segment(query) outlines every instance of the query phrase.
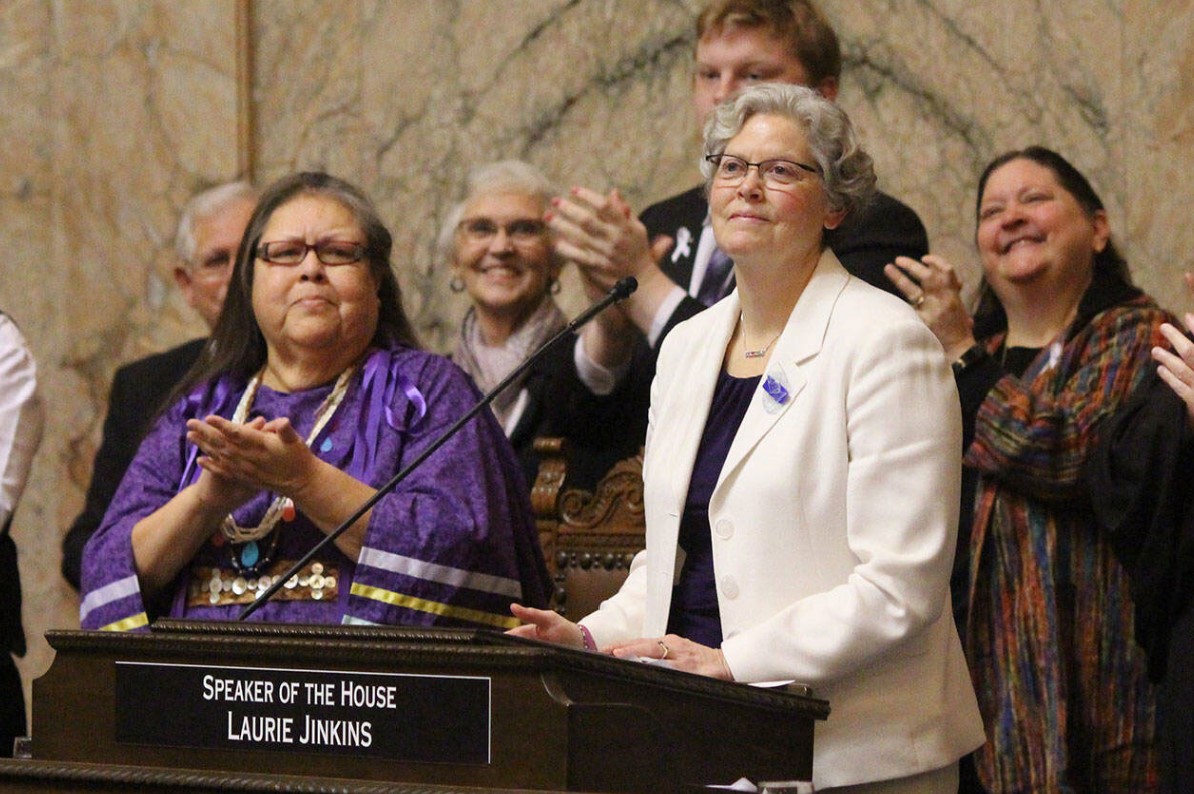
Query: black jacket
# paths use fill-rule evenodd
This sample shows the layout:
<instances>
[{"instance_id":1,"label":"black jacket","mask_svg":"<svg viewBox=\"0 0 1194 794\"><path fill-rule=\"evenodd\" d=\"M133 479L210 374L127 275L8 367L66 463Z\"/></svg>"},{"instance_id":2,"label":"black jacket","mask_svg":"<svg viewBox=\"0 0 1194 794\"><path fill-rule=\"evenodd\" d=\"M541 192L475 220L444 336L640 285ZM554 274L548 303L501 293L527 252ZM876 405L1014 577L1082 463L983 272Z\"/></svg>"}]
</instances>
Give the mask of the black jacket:
<instances>
[{"instance_id":1,"label":"black jacket","mask_svg":"<svg viewBox=\"0 0 1194 794\"><path fill-rule=\"evenodd\" d=\"M566 486L592 490L600 478L618 461L637 453L645 441L649 384L632 378L624 380L610 395L598 397L592 394L578 378L574 361L576 336L557 345L531 369L523 385L528 393L528 404L509 438L522 463L529 487L534 482L539 462L533 448L534 439L541 437L564 437L570 451Z\"/></svg>"},{"instance_id":2,"label":"black jacket","mask_svg":"<svg viewBox=\"0 0 1194 794\"><path fill-rule=\"evenodd\" d=\"M1105 430L1087 471L1092 503L1098 521L1109 536L1112 547L1128 574L1135 608L1135 639L1147 651L1150 678L1158 682L1166 676L1173 626L1184 612L1194 608L1194 455L1194 434L1190 430L1184 402L1153 372Z\"/></svg>"},{"instance_id":3,"label":"black jacket","mask_svg":"<svg viewBox=\"0 0 1194 794\"><path fill-rule=\"evenodd\" d=\"M62 574L75 589L80 587L81 565L84 545L99 526L104 514L153 419L162 407L162 403L198 358L206 339L196 339L164 352L152 355L127 364L116 371L110 392L101 445L97 451L83 510L73 523L63 541Z\"/></svg>"}]
</instances>

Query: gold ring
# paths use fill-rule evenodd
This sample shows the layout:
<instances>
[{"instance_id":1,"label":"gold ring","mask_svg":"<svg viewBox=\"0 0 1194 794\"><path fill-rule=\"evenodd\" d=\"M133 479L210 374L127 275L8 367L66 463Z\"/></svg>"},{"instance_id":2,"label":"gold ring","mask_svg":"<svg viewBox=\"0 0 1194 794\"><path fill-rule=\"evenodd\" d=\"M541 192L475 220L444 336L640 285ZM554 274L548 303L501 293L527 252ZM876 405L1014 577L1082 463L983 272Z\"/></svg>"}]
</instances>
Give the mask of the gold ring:
<instances>
[{"instance_id":1,"label":"gold ring","mask_svg":"<svg viewBox=\"0 0 1194 794\"><path fill-rule=\"evenodd\" d=\"M669 655L669 649L667 645L661 640L657 641L662 650L662 654L660 659L667 659Z\"/></svg>"},{"instance_id":2,"label":"gold ring","mask_svg":"<svg viewBox=\"0 0 1194 794\"><path fill-rule=\"evenodd\" d=\"M915 300L913 303L914 308L920 308L925 301L926 297L923 291Z\"/></svg>"}]
</instances>

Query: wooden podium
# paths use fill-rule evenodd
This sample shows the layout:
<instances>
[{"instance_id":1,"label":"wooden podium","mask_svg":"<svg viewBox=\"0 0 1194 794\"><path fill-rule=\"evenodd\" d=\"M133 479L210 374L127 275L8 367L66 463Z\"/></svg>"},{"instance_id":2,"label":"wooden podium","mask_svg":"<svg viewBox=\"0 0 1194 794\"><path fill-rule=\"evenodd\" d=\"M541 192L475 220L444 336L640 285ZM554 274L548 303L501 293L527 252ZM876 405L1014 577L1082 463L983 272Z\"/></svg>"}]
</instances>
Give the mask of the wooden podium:
<instances>
[{"instance_id":1,"label":"wooden podium","mask_svg":"<svg viewBox=\"0 0 1194 794\"><path fill-rule=\"evenodd\" d=\"M46 635L57 656L48 672L33 683L32 759L0 764L0 781L20 782L29 789L53 788L65 778L81 782L77 790L135 790L130 781L152 781L147 790L314 790L405 791L395 784L416 784L410 791L499 790L621 792L682 792L746 778L756 782L811 780L814 721L828 717L828 703L795 691L766 689L718 681L647 664L551 646L488 632L353 626L322 627L162 621L140 635L56 630Z\"/></svg>"}]
</instances>

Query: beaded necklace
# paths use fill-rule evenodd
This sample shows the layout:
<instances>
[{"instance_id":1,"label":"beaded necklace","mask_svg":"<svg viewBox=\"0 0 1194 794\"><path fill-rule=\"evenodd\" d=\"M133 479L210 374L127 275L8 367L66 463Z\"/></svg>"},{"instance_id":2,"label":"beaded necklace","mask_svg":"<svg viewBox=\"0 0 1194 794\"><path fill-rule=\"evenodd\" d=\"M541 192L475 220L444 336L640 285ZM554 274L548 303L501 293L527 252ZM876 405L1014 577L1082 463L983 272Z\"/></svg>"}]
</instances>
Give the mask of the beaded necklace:
<instances>
[{"instance_id":1,"label":"beaded necklace","mask_svg":"<svg viewBox=\"0 0 1194 794\"><path fill-rule=\"evenodd\" d=\"M263 554L258 543L273 531L280 520L292 521L295 514L294 502L288 497L278 496L270 504L260 523L252 527L240 527L230 513L223 520L220 528L224 539L235 545L230 550L233 566L239 571L255 571L263 566L269 560L277 546L277 535L273 537L269 550ZM345 396L348 384L359 365L354 364L341 373L332 390L318 408L315 415L316 422L304 442L309 446L332 418ZM256 396L264 371L264 366L250 381L232 417L233 423L244 424Z\"/></svg>"}]
</instances>

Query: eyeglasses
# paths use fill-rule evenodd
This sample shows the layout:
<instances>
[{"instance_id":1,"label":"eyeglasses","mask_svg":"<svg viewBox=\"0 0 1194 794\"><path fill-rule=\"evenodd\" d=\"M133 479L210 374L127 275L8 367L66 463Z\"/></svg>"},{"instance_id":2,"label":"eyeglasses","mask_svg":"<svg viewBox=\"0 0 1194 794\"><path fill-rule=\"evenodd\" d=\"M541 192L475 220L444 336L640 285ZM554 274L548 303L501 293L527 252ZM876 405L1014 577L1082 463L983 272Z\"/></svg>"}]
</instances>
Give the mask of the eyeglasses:
<instances>
[{"instance_id":1,"label":"eyeglasses","mask_svg":"<svg viewBox=\"0 0 1194 794\"><path fill-rule=\"evenodd\" d=\"M546 224L542 220L534 218L524 218L512 220L504 224L500 224L489 218L475 218L462 220L458 226L459 231L469 240L478 243L490 241L495 237L500 229L504 229L507 236L516 243L528 243L540 240L547 230Z\"/></svg>"},{"instance_id":2,"label":"eyeglasses","mask_svg":"<svg viewBox=\"0 0 1194 794\"><path fill-rule=\"evenodd\" d=\"M258 258L271 264L292 266L300 264L306 257L308 251L314 251L318 260L324 265L335 266L352 264L360 261L364 254L365 246L356 242L331 240L311 244L298 240L287 240L261 243L255 252Z\"/></svg>"},{"instance_id":3,"label":"eyeglasses","mask_svg":"<svg viewBox=\"0 0 1194 794\"><path fill-rule=\"evenodd\" d=\"M206 281L213 281L226 279L230 273L235 255L235 251L221 248L207 254L205 258L190 264L187 269L193 278Z\"/></svg>"},{"instance_id":4,"label":"eyeglasses","mask_svg":"<svg viewBox=\"0 0 1194 794\"><path fill-rule=\"evenodd\" d=\"M737 186L744 181L751 167L756 167L766 187L774 188L791 186L808 179L810 175L819 176L819 169L810 165L783 159L771 159L756 163L746 161L733 155L721 154L708 155L705 159L715 166L714 181L727 186Z\"/></svg>"}]
</instances>

